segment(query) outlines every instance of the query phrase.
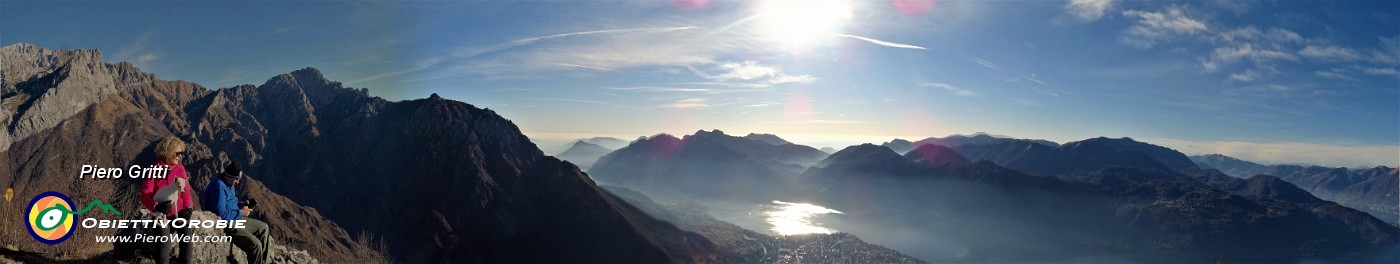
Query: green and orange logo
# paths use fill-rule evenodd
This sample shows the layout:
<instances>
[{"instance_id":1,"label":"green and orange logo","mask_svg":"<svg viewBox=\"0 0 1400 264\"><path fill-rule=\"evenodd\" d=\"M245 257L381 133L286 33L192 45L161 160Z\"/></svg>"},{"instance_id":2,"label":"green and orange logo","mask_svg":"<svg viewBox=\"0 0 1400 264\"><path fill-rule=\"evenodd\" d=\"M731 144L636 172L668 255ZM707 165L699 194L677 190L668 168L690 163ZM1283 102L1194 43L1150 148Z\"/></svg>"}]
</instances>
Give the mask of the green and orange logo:
<instances>
[{"instance_id":1,"label":"green and orange logo","mask_svg":"<svg viewBox=\"0 0 1400 264\"><path fill-rule=\"evenodd\" d=\"M74 211L74 202L68 197L58 192L50 191L40 194L31 200L26 212L26 222L30 235L40 242L51 245L63 242L72 235L77 215L88 211L95 207L101 207L103 211L113 214L120 215L111 205L95 200L82 210Z\"/></svg>"},{"instance_id":2,"label":"green and orange logo","mask_svg":"<svg viewBox=\"0 0 1400 264\"><path fill-rule=\"evenodd\" d=\"M35 197L28 206L26 222L30 233L35 239L46 244L53 245L64 241L72 235L75 222L75 215L67 213L73 209L73 203L71 199L61 193L50 191L41 194Z\"/></svg>"}]
</instances>

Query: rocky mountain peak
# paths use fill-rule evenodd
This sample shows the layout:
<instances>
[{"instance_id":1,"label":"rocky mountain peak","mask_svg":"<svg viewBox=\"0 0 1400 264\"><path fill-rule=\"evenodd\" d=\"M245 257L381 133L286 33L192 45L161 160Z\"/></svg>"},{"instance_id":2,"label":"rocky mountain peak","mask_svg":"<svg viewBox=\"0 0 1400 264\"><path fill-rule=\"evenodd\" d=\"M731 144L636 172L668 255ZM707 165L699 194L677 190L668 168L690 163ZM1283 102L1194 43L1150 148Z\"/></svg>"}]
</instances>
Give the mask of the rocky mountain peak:
<instances>
[{"instance_id":1,"label":"rocky mountain peak","mask_svg":"<svg viewBox=\"0 0 1400 264\"><path fill-rule=\"evenodd\" d=\"M290 74L298 79L303 80L317 80L329 82L323 75L319 70L313 67L307 67L291 72Z\"/></svg>"}]
</instances>

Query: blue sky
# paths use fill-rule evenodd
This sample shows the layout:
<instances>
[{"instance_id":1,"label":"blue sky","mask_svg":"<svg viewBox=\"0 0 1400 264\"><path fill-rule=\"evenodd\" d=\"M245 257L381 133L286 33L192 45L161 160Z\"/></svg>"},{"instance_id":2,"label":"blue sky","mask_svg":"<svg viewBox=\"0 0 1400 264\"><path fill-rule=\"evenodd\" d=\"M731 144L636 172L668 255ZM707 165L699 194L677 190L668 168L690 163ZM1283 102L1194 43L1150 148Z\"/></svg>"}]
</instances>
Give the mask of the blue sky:
<instances>
[{"instance_id":1,"label":"blue sky","mask_svg":"<svg viewBox=\"0 0 1400 264\"><path fill-rule=\"evenodd\" d=\"M239 2L4 2L0 12L0 44L32 43L51 48L100 48L109 62L128 61L163 78L193 81L212 88L261 83L272 76L308 66L321 69L328 77L392 100L422 98L434 93L498 111L534 138L560 140L589 136L634 137L659 133L688 134L699 129L720 129L733 134L774 133L800 143L825 146L981 132L1064 142L1100 136L1127 137L1169 146L1190 154L1221 153L1267 163L1297 162L1348 166L1395 165L1400 162L1400 3L1393 1L914 1L710 1Z\"/></svg>"}]
</instances>

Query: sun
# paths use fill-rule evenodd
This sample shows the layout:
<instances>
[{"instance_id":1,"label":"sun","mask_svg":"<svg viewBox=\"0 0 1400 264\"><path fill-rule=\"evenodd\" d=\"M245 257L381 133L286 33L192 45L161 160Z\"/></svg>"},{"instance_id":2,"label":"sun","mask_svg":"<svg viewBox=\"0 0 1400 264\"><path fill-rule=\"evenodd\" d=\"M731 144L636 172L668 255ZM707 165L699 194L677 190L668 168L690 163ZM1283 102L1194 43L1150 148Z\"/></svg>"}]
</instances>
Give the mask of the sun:
<instances>
[{"instance_id":1,"label":"sun","mask_svg":"<svg viewBox=\"0 0 1400 264\"><path fill-rule=\"evenodd\" d=\"M813 0L809 1L789 0L763 0L754 4L757 34L762 38L777 44L785 50L803 50L828 39L839 33L852 16L853 7L850 1L826 0Z\"/></svg>"}]
</instances>

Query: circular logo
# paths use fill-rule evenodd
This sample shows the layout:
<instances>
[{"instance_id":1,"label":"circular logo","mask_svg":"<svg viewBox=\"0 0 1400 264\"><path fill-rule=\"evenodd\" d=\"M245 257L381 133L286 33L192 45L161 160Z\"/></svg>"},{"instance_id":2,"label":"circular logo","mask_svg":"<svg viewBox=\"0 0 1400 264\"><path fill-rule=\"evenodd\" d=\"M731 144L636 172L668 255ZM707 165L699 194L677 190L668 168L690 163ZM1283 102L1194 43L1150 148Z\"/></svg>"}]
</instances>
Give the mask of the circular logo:
<instances>
[{"instance_id":1,"label":"circular logo","mask_svg":"<svg viewBox=\"0 0 1400 264\"><path fill-rule=\"evenodd\" d=\"M46 244L53 245L64 241L72 235L75 221L75 216L69 212L74 211L72 199L58 192L49 191L36 196L29 204L26 217L29 232L35 239Z\"/></svg>"}]
</instances>

